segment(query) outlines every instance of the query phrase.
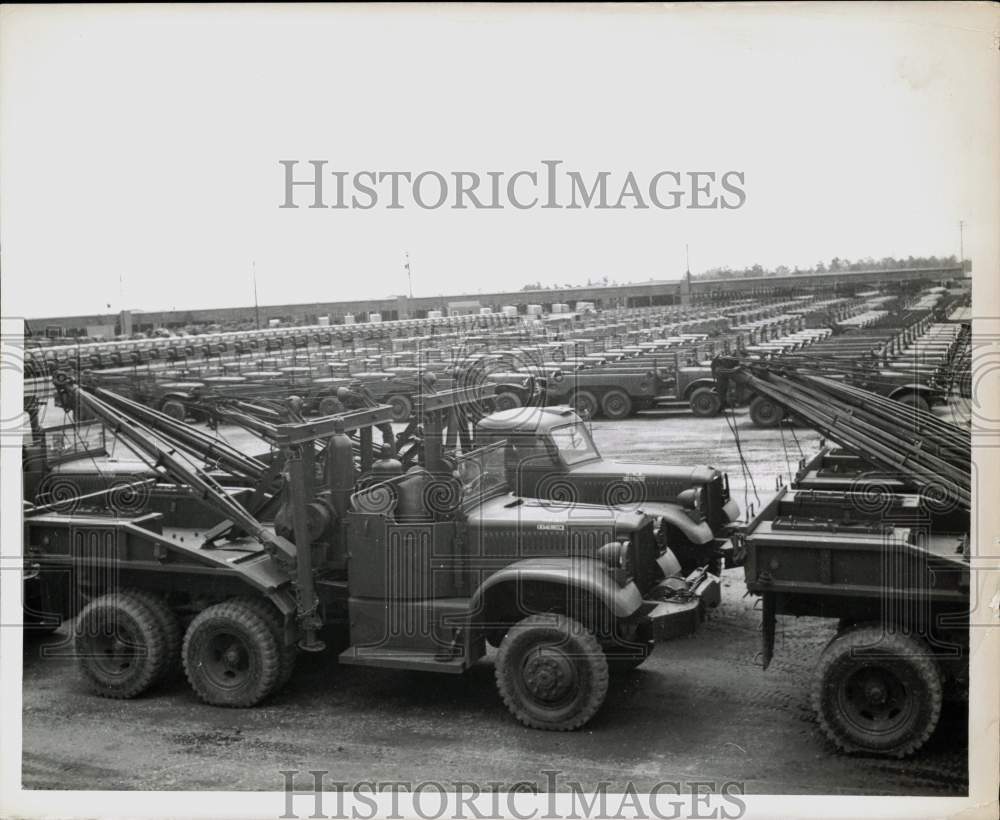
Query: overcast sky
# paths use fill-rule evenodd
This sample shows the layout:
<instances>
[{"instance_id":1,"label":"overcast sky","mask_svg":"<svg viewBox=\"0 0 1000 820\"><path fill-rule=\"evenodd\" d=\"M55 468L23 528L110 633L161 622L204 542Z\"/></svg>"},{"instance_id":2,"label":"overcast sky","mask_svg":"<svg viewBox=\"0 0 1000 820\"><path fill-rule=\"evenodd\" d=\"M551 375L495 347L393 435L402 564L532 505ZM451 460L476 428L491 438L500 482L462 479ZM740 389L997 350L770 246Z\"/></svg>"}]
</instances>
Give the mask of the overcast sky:
<instances>
[{"instance_id":1,"label":"overcast sky","mask_svg":"<svg viewBox=\"0 0 1000 820\"><path fill-rule=\"evenodd\" d=\"M679 277L688 243L694 272L719 265L809 266L828 259L958 253L958 220L966 220L966 256L996 271L998 95L994 6L783 6L778 7L605 9L451 8L151 8L7 7L0 11L0 204L4 315L47 316L114 310L212 307L251 303L251 269L256 268L261 304L383 296L406 292L403 252L410 252L415 296L520 287L529 281L580 283L605 276L621 281ZM585 175L733 169L745 173L746 205L736 210L386 210L282 209L284 159L326 159L330 170L540 171L544 159L557 159Z\"/></svg>"}]
</instances>

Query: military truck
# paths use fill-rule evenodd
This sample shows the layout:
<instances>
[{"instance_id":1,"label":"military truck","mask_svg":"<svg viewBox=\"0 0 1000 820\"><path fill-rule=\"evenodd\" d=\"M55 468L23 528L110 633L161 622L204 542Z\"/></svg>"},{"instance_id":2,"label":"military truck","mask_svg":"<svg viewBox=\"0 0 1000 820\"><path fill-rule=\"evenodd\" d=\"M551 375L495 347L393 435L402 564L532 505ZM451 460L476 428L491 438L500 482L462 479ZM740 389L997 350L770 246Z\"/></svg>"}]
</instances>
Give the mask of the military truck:
<instances>
[{"instance_id":1,"label":"military truck","mask_svg":"<svg viewBox=\"0 0 1000 820\"><path fill-rule=\"evenodd\" d=\"M486 386L471 396L454 392L421 396L427 453L424 467L358 487L351 430L370 445L372 427L390 420L392 408L381 405L308 422L277 425L273 443L281 451L283 468L273 524L252 515L253 504L225 491L215 478L108 402L65 380L60 388L124 439L168 481L180 486L213 514L193 524L173 511L114 510L85 498L68 513L43 505L25 509L25 565L47 605L60 617L75 618L73 641L80 673L96 695L131 699L166 681L182 666L191 687L207 704L252 707L277 691L291 676L297 651L323 651L322 629L347 624L350 644L338 657L342 663L453 674L462 673L484 655L486 642L496 645L495 678L503 702L520 723L539 729L570 730L584 725L604 703L609 691L609 669L634 667L646 659L656 640L694 630L705 606L718 602L718 580L703 567L685 577L675 556L657 540L652 516L603 505L577 505L571 512L511 493L504 470L505 446L499 443L450 458L444 456L445 427L463 403L483 400Z\"/></svg>"},{"instance_id":2,"label":"military truck","mask_svg":"<svg viewBox=\"0 0 1000 820\"><path fill-rule=\"evenodd\" d=\"M842 751L904 757L917 751L932 735L941 715L942 700L968 697L969 594L970 567L967 511L940 516L925 496L890 490L877 479L857 479L849 490L782 488L743 531L734 536L737 552L743 555L747 591L762 598L762 659L766 669L774 653L777 615L791 615L837 619L837 630L819 657L811 699L822 732Z\"/></svg>"},{"instance_id":3,"label":"military truck","mask_svg":"<svg viewBox=\"0 0 1000 820\"><path fill-rule=\"evenodd\" d=\"M710 466L677 466L613 461L602 457L584 421L568 406L538 408L520 408L492 413L476 424L475 439L480 446L505 441L505 468L508 482L518 495L548 500L551 504L566 506L596 503L645 512L657 519L660 543L667 544L687 571L709 562L717 573L731 552L729 539L741 512L730 496L727 475Z\"/></svg>"},{"instance_id":4,"label":"military truck","mask_svg":"<svg viewBox=\"0 0 1000 820\"><path fill-rule=\"evenodd\" d=\"M812 699L821 731L842 751L903 757L917 751L934 732L945 699L967 696L970 599L971 438L968 430L918 411L904 424L896 402L828 378L748 364L719 362L719 373L772 398L837 445L801 462L791 487L781 488L744 530L733 535L734 550L743 560L748 593L762 597L762 660L766 669L774 652L777 615L836 619L837 627L816 665Z\"/></svg>"}]
</instances>

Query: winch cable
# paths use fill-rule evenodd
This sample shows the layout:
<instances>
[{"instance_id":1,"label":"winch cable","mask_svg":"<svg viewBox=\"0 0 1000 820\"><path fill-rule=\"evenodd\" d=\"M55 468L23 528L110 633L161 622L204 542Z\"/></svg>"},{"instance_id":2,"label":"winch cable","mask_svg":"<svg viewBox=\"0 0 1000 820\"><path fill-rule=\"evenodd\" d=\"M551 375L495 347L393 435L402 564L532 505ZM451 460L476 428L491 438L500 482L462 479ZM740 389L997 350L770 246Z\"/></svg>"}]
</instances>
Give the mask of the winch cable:
<instances>
[{"instance_id":1,"label":"winch cable","mask_svg":"<svg viewBox=\"0 0 1000 820\"><path fill-rule=\"evenodd\" d=\"M799 458L802 459L805 457L802 447L799 441L795 432L794 425L794 421L789 423L788 428L796 445L799 454Z\"/></svg>"},{"instance_id":2,"label":"winch cable","mask_svg":"<svg viewBox=\"0 0 1000 820\"><path fill-rule=\"evenodd\" d=\"M760 503L753 477L745 458L742 449L735 417L735 409L731 409L732 415L732 420L724 408L723 415L733 436L739 459L741 472L743 478L744 494L744 511L749 510L749 488L752 486L755 498L758 504Z\"/></svg>"},{"instance_id":3,"label":"winch cable","mask_svg":"<svg viewBox=\"0 0 1000 820\"><path fill-rule=\"evenodd\" d=\"M791 480L792 475L791 464L784 434L784 420L781 420L778 425L784 456L786 464L786 468L788 471L788 479Z\"/></svg>"}]
</instances>

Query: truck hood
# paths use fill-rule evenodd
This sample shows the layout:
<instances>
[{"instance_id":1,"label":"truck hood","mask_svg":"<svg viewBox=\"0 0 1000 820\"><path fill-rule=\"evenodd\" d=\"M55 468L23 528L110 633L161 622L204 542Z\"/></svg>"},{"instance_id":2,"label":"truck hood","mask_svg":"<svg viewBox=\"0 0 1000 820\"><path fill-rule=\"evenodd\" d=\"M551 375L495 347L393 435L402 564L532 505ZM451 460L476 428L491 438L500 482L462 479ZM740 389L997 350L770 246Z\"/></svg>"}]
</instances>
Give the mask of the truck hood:
<instances>
[{"instance_id":1,"label":"truck hood","mask_svg":"<svg viewBox=\"0 0 1000 820\"><path fill-rule=\"evenodd\" d=\"M719 472L709 466L677 466L602 460L571 467L566 478L579 487L583 494L582 501L601 500L611 489L619 487L625 495L629 486L635 486L635 501L643 500L663 502L676 500L678 495L689 488L703 486L715 479Z\"/></svg>"},{"instance_id":2,"label":"truck hood","mask_svg":"<svg viewBox=\"0 0 1000 820\"><path fill-rule=\"evenodd\" d=\"M473 528L493 529L500 527L507 529L514 528L521 534L533 529L541 532L592 531L596 529L622 534L638 531L651 520L650 516L638 511L620 510L595 504L569 503L540 499L522 498L511 493L505 493L486 501L469 512L467 519L468 525Z\"/></svg>"}]
</instances>

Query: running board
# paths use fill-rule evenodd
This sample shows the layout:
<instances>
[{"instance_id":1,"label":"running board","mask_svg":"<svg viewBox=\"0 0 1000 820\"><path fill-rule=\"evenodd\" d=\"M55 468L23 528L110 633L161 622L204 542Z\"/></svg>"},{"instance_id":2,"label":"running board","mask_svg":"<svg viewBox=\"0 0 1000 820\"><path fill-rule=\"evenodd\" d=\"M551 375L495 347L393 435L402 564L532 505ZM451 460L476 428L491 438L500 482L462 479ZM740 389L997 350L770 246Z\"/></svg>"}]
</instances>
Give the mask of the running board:
<instances>
[{"instance_id":1,"label":"running board","mask_svg":"<svg viewBox=\"0 0 1000 820\"><path fill-rule=\"evenodd\" d=\"M429 653L403 649L389 649L377 646L365 647L351 646L338 656L338 661L343 664L420 671L430 671L439 673L460 674L465 671L466 665L462 657L443 657Z\"/></svg>"}]
</instances>

